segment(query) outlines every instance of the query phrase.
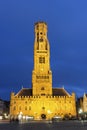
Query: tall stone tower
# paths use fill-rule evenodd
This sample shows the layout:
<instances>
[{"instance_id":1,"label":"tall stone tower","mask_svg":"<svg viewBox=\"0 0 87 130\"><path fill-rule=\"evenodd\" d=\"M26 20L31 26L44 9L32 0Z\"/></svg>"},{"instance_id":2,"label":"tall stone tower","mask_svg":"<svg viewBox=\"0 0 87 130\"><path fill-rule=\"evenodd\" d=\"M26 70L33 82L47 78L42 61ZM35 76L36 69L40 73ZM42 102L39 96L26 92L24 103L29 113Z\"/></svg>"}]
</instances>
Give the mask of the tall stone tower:
<instances>
[{"instance_id":1,"label":"tall stone tower","mask_svg":"<svg viewBox=\"0 0 87 130\"><path fill-rule=\"evenodd\" d=\"M11 93L10 106L10 119L13 120L17 119L24 120L30 119L26 117L28 117L33 116L35 120L40 120L44 119L49 120L56 116L58 116L62 118L68 115L69 117L76 116L75 93L71 93L73 94L71 96L64 88L52 88L52 73L50 67L50 49L48 40L47 35L47 24L44 22L37 22L35 25L35 33L34 52L34 67L32 73L32 88L22 88L19 92L15 94L14 92Z\"/></svg>"},{"instance_id":2,"label":"tall stone tower","mask_svg":"<svg viewBox=\"0 0 87 130\"><path fill-rule=\"evenodd\" d=\"M39 95L41 96L52 95L52 73L50 67L50 48L47 36L47 24L44 22L39 22L35 23L35 35L34 50L34 68L32 72L32 94L33 96L37 96Z\"/></svg>"}]
</instances>

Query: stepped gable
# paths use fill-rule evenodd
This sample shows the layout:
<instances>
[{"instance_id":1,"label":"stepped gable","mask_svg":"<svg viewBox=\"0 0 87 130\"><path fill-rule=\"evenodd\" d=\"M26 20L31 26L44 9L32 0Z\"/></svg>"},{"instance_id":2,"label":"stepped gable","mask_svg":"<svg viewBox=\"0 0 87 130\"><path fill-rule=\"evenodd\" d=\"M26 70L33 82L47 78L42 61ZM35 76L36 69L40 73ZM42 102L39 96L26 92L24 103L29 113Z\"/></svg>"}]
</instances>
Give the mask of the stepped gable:
<instances>
[{"instance_id":1,"label":"stepped gable","mask_svg":"<svg viewBox=\"0 0 87 130\"><path fill-rule=\"evenodd\" d=\"M54 96L70 96L70 94L63 88L54 88L52 89L53 95Z\"/></svg>"},{"instance_id":2,"label":"stepped gable","mask_svg":"<svg viewBox=\"0 0 87 130\"><path fill-rule=\"evenodd\" d=\"M32 96L32 89L28 88L23 88L15 95L18 96Z\"/></svg>"}]
</instances>

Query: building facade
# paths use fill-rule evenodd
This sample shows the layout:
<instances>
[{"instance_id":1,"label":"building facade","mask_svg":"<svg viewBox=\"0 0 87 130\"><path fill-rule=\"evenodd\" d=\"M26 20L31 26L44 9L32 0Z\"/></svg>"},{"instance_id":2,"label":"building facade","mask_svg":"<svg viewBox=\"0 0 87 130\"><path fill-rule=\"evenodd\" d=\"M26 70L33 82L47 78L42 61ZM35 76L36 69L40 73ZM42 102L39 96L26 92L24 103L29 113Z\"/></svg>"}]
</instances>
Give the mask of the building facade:
<instances>
[{"instance_id":1,"label":"building facade","mask_svg":"<svg viewBox=\"0 0 87 130\"><path fill-rule=\"evenodd\" d=\"M87 94L84 93L83 97L78 98L77 101L77 114L80 119L86 119L87 121Z\"/></svg>"},{"instance_id":2,"label":"building facade","mask_svg":"<svg viewBox=\"0 0 87 130\"><path fill-rule=\"evenodd\" d=\"M83 112L86 112L87 114L87 94L84 93L83 98Z\"/></svg>"},{"instance_id":3,"label":"building facade","mask_svg":"<svg viewBox=\"0 0 87 130\"><path fill-rule=\"evenodd\" d=\"M5 101L1 99L0 100L0 119L4 118L8 118L7 117L9 113L9 101Z\"/></svg>"},{"instance_id":4,"label":"building facade","mask_svg":"<svg viewBox=\"0 0 87 130\"><path fill-rule=\"evenodd\" d=\"M87 113L87 94L84 93L83 97L80 97L78 100L79 107L78 108L78 114L79 112L82 113Z\"/></svg>"},{"instance_id":5,"label":"building facade","mask_svg":"<svg viewBox=\"0 0 87 130\"><path fill-rule=\"evenodd\" d=\"M47 37L47 33L48 29L47 28L47 24L44 22L38 22L36 23L35 24L35 32L34 51L34 68L32 72L32 87L30 88L22 88L16 95L13 91L11 94L10 105L10 117L15 119L20 115L24 118L31 116L33 116L35 120L36 119L51 119L55 116L59 116L64 117L66 114L70 116L76 116L76 108L75 93L72 93L71 95L63 88L65 87L59 88L53 88L52 85L52 72L50 66L50 47L49 42Z\"/></svg>"},{"instance_id":6,"label":"building facade","mask_svg":"<svg viewBox=\"0 0 87 130\"><path fill-rule=\"evenodd\" d=\"M3 115L5 106L4 103L4 102L1 98L0 101L0 115Z\"/></svg>"}]
</instances>

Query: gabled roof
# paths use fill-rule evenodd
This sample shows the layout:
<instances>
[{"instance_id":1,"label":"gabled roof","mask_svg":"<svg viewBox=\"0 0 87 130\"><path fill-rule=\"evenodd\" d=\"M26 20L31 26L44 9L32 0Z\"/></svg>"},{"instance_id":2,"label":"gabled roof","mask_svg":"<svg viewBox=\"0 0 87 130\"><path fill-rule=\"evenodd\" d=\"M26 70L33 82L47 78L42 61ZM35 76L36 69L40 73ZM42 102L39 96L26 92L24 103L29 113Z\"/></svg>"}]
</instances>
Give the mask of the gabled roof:
<instances>
[{"instance_id":1,"label":"gabled roof","mask_svg":"<svg viewBox=\"0 0 87 130\"><path fill-rule=\"evenodd\" d=\"M32 89L28 88L23 88L15 95L18 96L32 96Z\"/></svg>"},{"instance_id":2,"label":"gabled roof","mask_svg":"<svg viewBox=\"0 0 87 130\"><path fill-rule=\"evenodd\" d=\"M70 94L63 88L54 88L52 89L53 93L53 96L70 96Z\"/></svg>"},{"instance_id":3,"label":"gabled roof","mask_svg":"<svg viewBox=\"0 0 87 130\"><path fill-rule=\"evenodd\" d=\"M70 94L63 88L52 88L53 97L54 96L70 96ZM14 96L32 96L32 89L28 88L23 88Z\"/></svg>"}]
</instances>

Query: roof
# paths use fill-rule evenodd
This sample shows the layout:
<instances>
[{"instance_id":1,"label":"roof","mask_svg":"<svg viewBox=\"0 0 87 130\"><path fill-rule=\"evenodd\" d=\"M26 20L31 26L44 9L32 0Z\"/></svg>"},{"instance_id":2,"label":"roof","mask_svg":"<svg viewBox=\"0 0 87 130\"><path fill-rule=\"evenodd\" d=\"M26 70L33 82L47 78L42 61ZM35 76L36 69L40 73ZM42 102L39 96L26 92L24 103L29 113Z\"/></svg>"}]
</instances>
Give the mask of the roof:
<instances>
[{"instance_id":1,"label":"roof","mask_svg":"<svg viewBox=\"0 0 87 130\"><path fill-rule=\"evenodd\" d=\"M54 96L70 96L70 94L63 88L54 88L52 89L53 95Z\"/></svg>"},{"instance_id":2,"label":"roof","mask_svg":"<svg viewBox=\"0 0 87 130\"><path fill-rule=\"evenodd\" d=\"M53 97L54 96L70 96L70 94L63 88L52 88ZM32 96L32 89L28 88L23 88L15 95L18 96Z\"/></svg>"},{"instance_id":3,"label":"roof","mask_svg":"<svg viewBox=\"0 0 87 130\"><path fill-rule=\"evenodd\" d=\"M32 89L28 88L23 88L15 95L18 96L32 96Z\"/></svg>"}]
</instances>

